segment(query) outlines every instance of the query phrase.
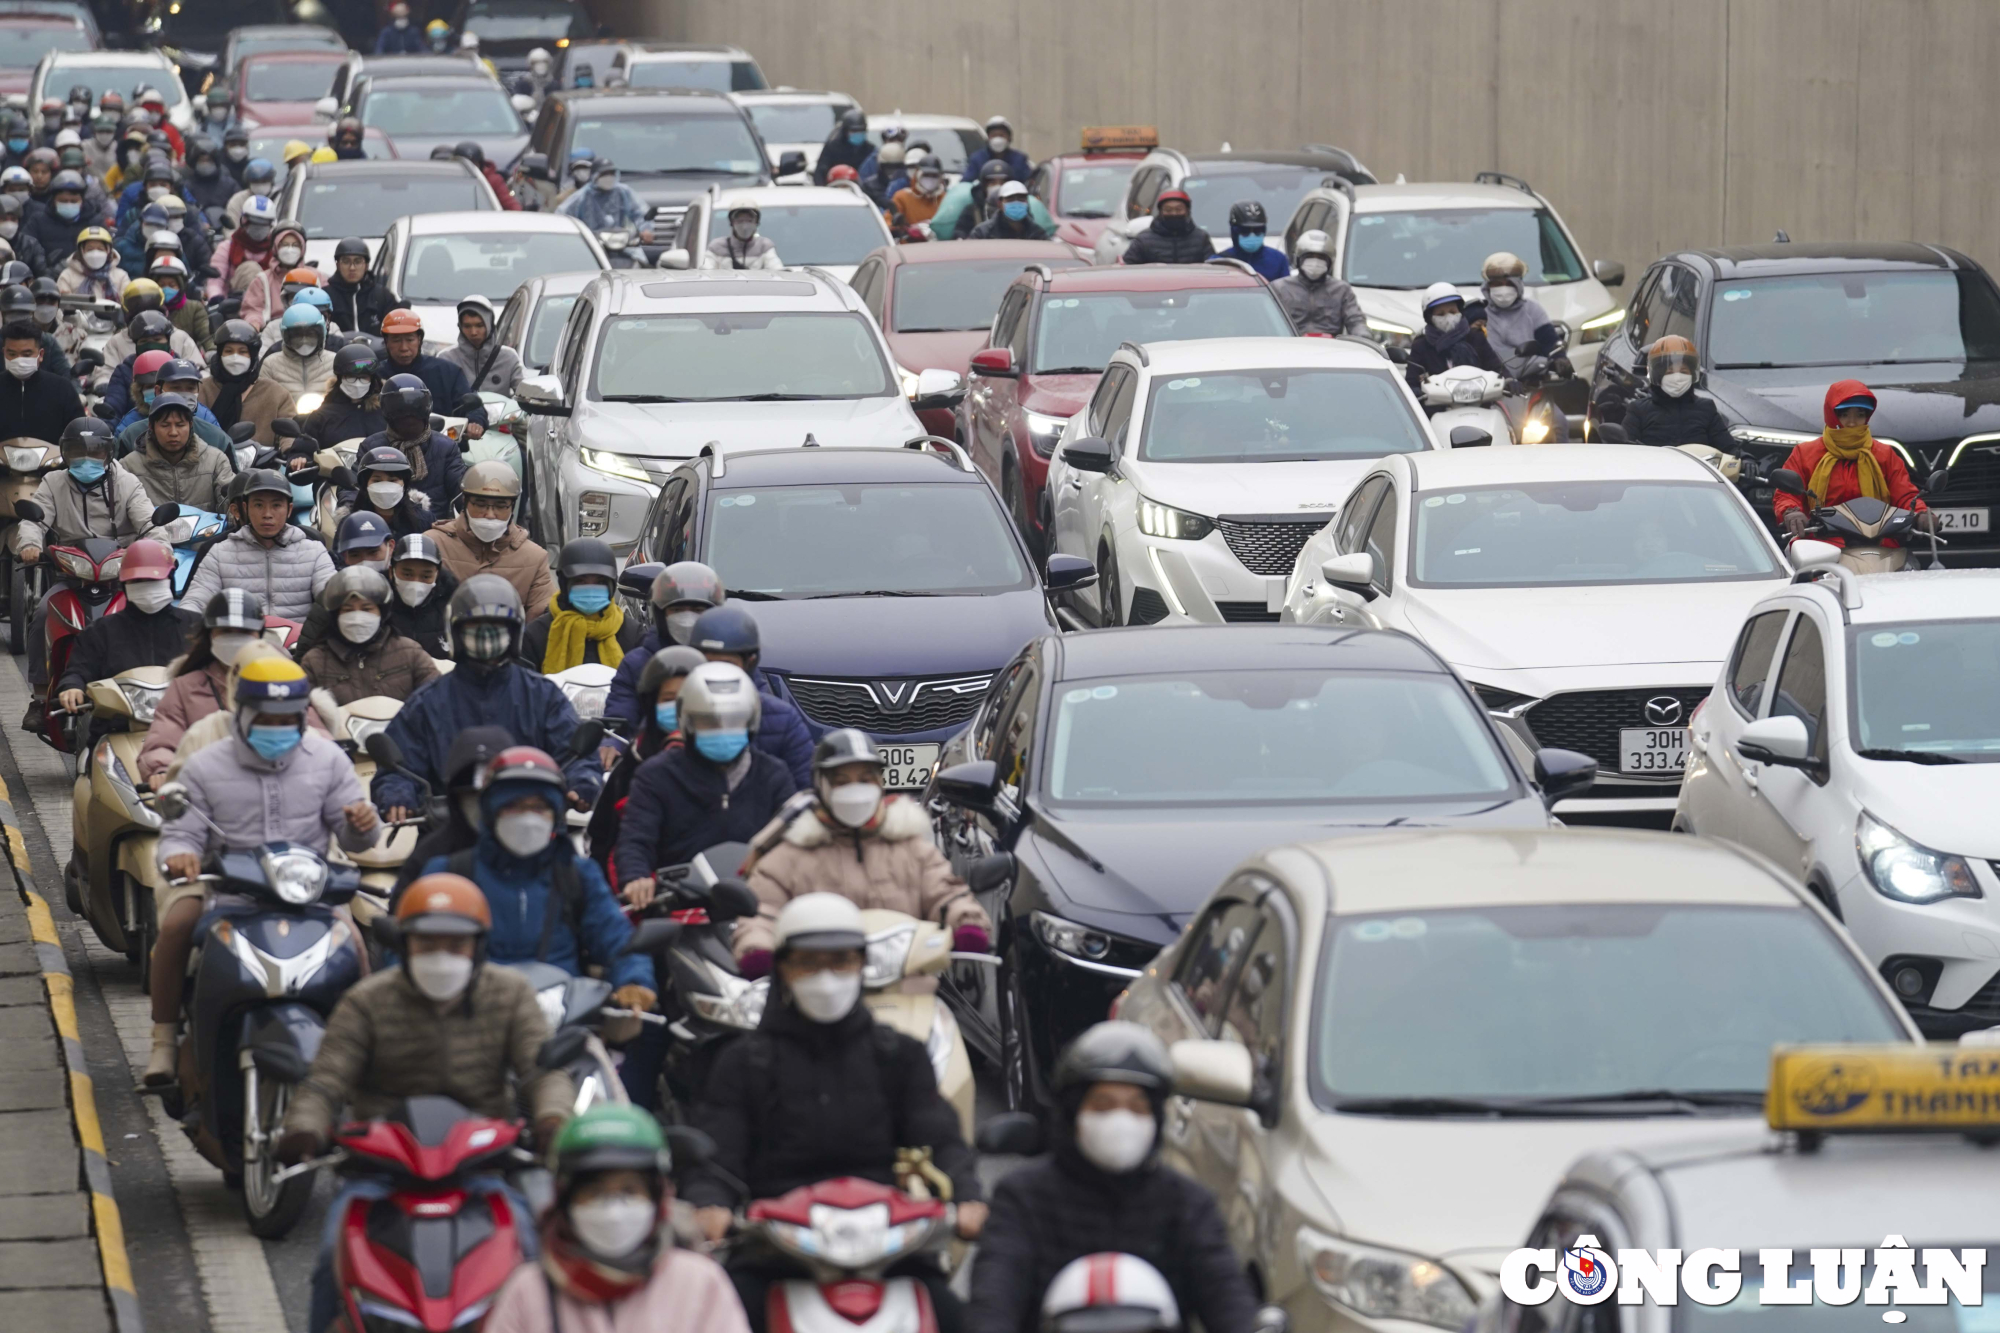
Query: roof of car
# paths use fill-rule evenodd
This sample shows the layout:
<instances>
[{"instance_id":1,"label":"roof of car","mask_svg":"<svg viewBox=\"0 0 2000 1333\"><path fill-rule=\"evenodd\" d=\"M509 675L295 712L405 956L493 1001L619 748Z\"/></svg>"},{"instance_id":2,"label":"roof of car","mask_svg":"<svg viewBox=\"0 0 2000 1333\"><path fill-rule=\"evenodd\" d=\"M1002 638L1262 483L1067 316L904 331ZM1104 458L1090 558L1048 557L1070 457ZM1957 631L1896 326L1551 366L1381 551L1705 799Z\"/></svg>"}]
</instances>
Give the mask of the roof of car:
<instances>
[{"instance_id":1,"label":"roof of car","mask_svg":"<svg viewBox=\"0 0 2000 1333\"><path fill-rule=\"evenodd\" d=\"M1752 246L1705 248L1679 252L1685 257L1706 260L1720 276L1744 276L1788 272L1803 273L1880 270L1886 268L1950 269L1971 266L1965 257L1941 247L1911 242L1859 242L1851 243L1780 243Z\"/></svg>"},{"instance_id":2,"label":"roof of car","mask_svg":"<svg viewBox=\"0 0 2000 1333\"><path fill-rule=\"evenodd\" d=\"M528 282L539 284L539 293L542 298L580 294L595 279L601 275L602 270L589 269L539 275Z\"/></svg>"},{"instance_id":3,"label":"roof of car","mask_svg":"<svg viewBox=\"0 0 2000 1333\"><path fill-rule=\"evenodd\" d=\"M961 469L953 459L937 451L890 447L847 446L820 448L767 449L728 453L724 473L711 484L718 489L758 486L827 484L837 485L875 482L981 484L981 474Z\"/></svg>"},{"instance_id":4,"label":"roof of car","mask_svg":"<svg viewBox=\"0 0 2000 1333\"><path fill-rule=\"evenodd\" d=\"M847 285L803 269L771 271L738 270L608 270L597 276L606 286L605 310L614 313L711 313L717 310L767 311L772 310L849 311L861 308Z\"/></svg>"},{"instance_id":5,"label":"roof of car","mask_svg":"<svg viewBox=\"0 0 2000 1333\"><path fill-rule=\"evenodd\" d=\"M534 211L506 211L491 209L435 212L410 215L410 235L437 235L457 232L581 234L581 224L568 214Z\"/></svg>"},{"instance_id":6,"label":"roof of car","mask_svg":"<svg viewBox=\"0 0 2000 1333\"><path fill-rule=\"evenodd\" d=\"M307 163L308 178L362 178L426 176L473 176L478 174L469 162L456 158L444 159L421 158L417 159L362 159Z\"/></svg>"},{"instance_id":7,"label":"roof of car","mask_svg":"<svg viewBox=\"0 0 2000 1333\"><path fill-rule=\"evenodd\" d=\"M1066 244L1052 240L996 240L957 240L949 244L901 245L886 247L882 250L895 266L961 263L1018 259L1025 270L1028 265L1037 262L1060 261L1064 267L1084 267L1074 249Z\"/></svg>"},{"instance_id":8,"label":"roof of car","mask_svg":"<svg viewBox=\"0 0 2000 1333\"><path fill-rule=\"evenodd\" d=\"M1445 181L1355 186L1356 212L1387 212L1417 207L1432 208L1534 209L1544 206L1541 199L1518 189L1500 185Z\"/></svg>"},{"instance_id":9,"label":"roof of car","mask_svg":"<svg viewBox=\"0 0 2000 1333\"><path fill-rule=\"evenodd\" d=\"M319 33L334 41L339 41L338 34L318 24L295 23L291 24L263 24L243 25L231 29L229 35L232 39L279 34L294 34Z\"/></svg>"},{"instance_id":10,"label":"roof of car","mask_svg":"<svg viewBox=\"0 0 2000 1333\"><path fill-rule=\"evenodd\" d=\"M499 84L486 74L467 70L462 72L397 74L376 76L371 74L367 80L367 92L407 90L473 88L499 90Z\"/></svg>"},{"instance_id":11,"label":"roof of car","mask_svg":"<svg viewBox=\"0 0 2000 1333\"><path fill-rule=\"evenodd\" d=\"M1282 367L1318 367L1386 370L1394 368L1379 349L1352 340L1270 336L1167 341L1142 345L1147 369L1155 376L1193 372L1218 373L1231 370Z\"/></svg>"},{"instance_id":12,"label":"roof of car","mask_svg":"<svg viewBox=\"0 0 2000 1333\"><path fill-rule=\"evenodd\" d=\"M1262 279L1233 265L1224 264L1174 265L1089 266L1055 271L1048 285L1048 291L1069 293L1231 288L1262 285ZM949 248L968 242L953 242Z\"/></svg>"},{"instance_id":13,"label":"roof of car","mask_svg":"<svg viewBox=\"0 0 2000 1333\"><path fill-rule=\"evenodd\" d=\"M765 186L732 189L717 192L716 210L724 214L731 208L748 204L761 209L794 206L859 207L873 209L877 206L862 192L842 186Z\"/></svg>"},{"instance_id":14,"label":"roof of car","mask_svg":"<svg viewBox=\"0 0 2000 1333\"><path fill-rule=\"evenodd\" d=\"M1682 450L1606 444L1551 444L1540 446L1441 450L1410 457L1418 485L1426 490L1444 486L1475 486L1521 482L1612 479L1620 480L1720 481L1716 473Z\"/></svg>"},{"instance_id":15,"label":"roof of car","mask_svg":"<svg viewBox=\"0 0 2000 1333\"><path fill-rule=\"evenodd\" d=\"M155 50L123 51L97 49L71 52L51 52L45 57L50 63L51 68L66 64L84 64L99 67L126 67L140 69L172 68L172 62L163 54Z\"/></svg>"},{"instance_id":16,"label":"roof of car","mask_svg":"<svg viewBox=\"0 0 2000 1333\"><path fill-rule=\"evenodd\" d=\"M427 53L378 54L360 53L360 71L374 76L383 77L404 73L442 72L447 73L468 69L481 69L474 60L462 55Z\"/></svg>"},{"instance_id":17,"label":"roof of car","mask_svg":"<svg viewBox=\"0 0 2000 1333\"><path fill-rule=\"evenodd\" d=\"M1227 165L1233 163L1252 165L1260 163L1324 169L1330 172L1348 165L1344 158L1318 151L1306 149L1231 149L1208 152L1183 152L1182 156L1196 169L1208 165Z\"/></svg>"},{"instance_id":18,"label":"roof of car","mask_svg":"<svg viewBox=\"0 0 2000 1333\"><path fill-rule=\"evenodd\" d=\"M735 91L728 95L744 105L752 104L837 102L852 103L855 99L843 92L820 90L808 90L787 87L783 88Z\"/></svg>"},{"instance_id":19,"label":"roof of car","mask_svg":"<svg viewBox=\"0 0 2000 1333\"><path fill-rule=\"evenodd\" d=\"M741 47L726 44L655 41L628 41L622 44L634 55L712 56L722 59L749 59L749 53Z\"/></svg>"},{"instance_id":20,"label":"roof of car","mask_svg":"<svg viewBox=\"0 0 2000 1333\"><path fill-rule=\"evenodd\" d=\"M1319 626L1249 624L1222 626L1129 627L1058 636L1055 680L1072 680L1118 674L1231 670L1338 668L1446 673L1449 669L1417 640L1394 630L1332 628Z\"/></svg>"},{"instance_id":21,"label":"roof of car","mask_svg":"<svg viewBox=\"0 0 2000 1333\"><path fill-rule=\"evenodd\" d=\"M2000 569L1963 569L1929 570L1907 569L1891 575L1864 575L1857 578L1861 605L1847 608L1846 617L1854 625L1930 620L1984 620L2000 618ZM1816 589L1830 599L1839 596L1836 585L1820 582L1802 586ZM1770 595L1776 597L1801 591L1801 587L1790 586ZM1920 535L1912 540L1919 553L1926 549Z\"/></svg>"},{"instance_id":22,"label":"roof of car","mask_svg":"<svg viewBox=\"0 0 2000 1333\"><path fill-rule=\"evenodd\" d=\"M662 110L699 111L705 107L732 114L742 114L728 93L701 89L671 89L589 88L552 90L550 96L568 103L589 102L593 113L614 110L633 114Z\"/></svg>"}]
</instances>

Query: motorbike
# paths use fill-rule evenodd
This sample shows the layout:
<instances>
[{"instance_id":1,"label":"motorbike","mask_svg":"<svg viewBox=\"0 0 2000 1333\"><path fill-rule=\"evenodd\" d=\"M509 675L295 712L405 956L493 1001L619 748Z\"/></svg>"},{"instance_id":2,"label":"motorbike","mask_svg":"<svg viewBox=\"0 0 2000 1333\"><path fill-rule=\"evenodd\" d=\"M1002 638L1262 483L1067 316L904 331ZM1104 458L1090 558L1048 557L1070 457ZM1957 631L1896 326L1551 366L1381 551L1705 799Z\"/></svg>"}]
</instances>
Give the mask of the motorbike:
<instances>
[{"instance_id":1,"label":"motorbike","mask_svg":"<svg viewBox=\"0 0 2000 1333\"><path fill-rule=\"evenodd\" d=\"M596 235L607 256L609 267L616 269L627 269L639 267L642 261L634 252L637 241L636 234L627 229L598 231Z\"/></svg>"},{"instance_id":2,"label":"motorbike","mask_svg":"<svg viewBox=\"0 0 2000 1333\"><path fill-rule=\"evenodd\" d=\"M1799 568L1836 563L1856 573L1898 572L1910 566L1910 551L1905 545L1887 546L1886 541L1908 542L1916 530L1917 513L1873 497L1859 496L1833 506L1821 506L1812 512L1807 532L1839 537L1841 545L1801 537L1790 545L1793 561ZM1770 475L1776 490L1810 501L1804 480L1793 469L1779 468ZM1938 550L1946 543L1933 531L1928 534L1930 561L1917 568L1944 569ZM1936 495L1948 485L1948 470L1934 471L1925 490Z\"/></svg>"},{"instance_id":3,"label":"motorbike","mask_svg":"<svg viewBox=\"0 0 2000 1333\"><path fill-rule=\"evenodd\" d=\"M181 503L177 507L179 516L171 525L170 541L174 552L175 568L172 584L176 599L184 593L202 546L225 533L227 526L226 516Z\"/></svg>"},{"instance_id":4,"label":"motorbike","mask_svg":"<svg viewBox=\"0 0 2000 1333\"><path fill-rule=\"evenodd\" d=\"M1424 379L1420 399L1431 419L1433 433L1454 449L1517 443L1512 422L1499 404L1506 393L1508 382L1498 374L1473 366L1456 366Z\"/></svg>"},{"instance_id":5,"label":"motorbike","mask_svg":"<svg viewBox=\"0 0 2000 1333\"><path fill-rule=\"evenodd\" d=\"M232 1186L240 1186L249 1230L265 1239L284 1236L311 1201L311 1178L284 1175L276 1157L277 1138L294 1088L303 1081L318 1051L332 1007L361 977L360 942L339 908L353 898L359 875L302 845L274 841L258 847L225 850L215 859L216 873L201 876L209 895L192 962L179 1082L162 1091L164 1107ZM176 819L191 808L185 786L172 782L161 787L154 804L163 819Z\"/></svg>"},{"instance_id":6,"label":"motorbike","mask_svg":"<svg viewBox=\"0 0 2000 1333\"><path fill-rule=\"evenodd\" d=\"M0 458L6 465L0 476L0 588L6 589L10 636L10 651L17 656L25 651L27 625L40 591L27 587L31 580L12 555L12 536L17 523L16 504L32 497L46 474L62 465L58 447L26 436L0 441Z\"/></svg>"},{"instance_id":7,"label":"motorbike","mask_svg":"<svg viewBox=\"0 0 2000 1333\"><path fill-rule=\"evenodd\" d=\"M1584 435L1585 410L1588 406L1588 384L1573 372L1558 375L1554 363L1566 350L1570 338L1564 326L1557 324L1557 343L1549 352L1527 356L1503 403L1521 444L1567 443Z\"/></svg>"},{"instance_id":8,"label":"motorbike","mask_svg":"<svg viewBox=\"0 0 2000 1333\"><path fill-rule=\"evenodd\" d=\"M360 871L360 884L349 907L361 931L370 932L377 917L387 916L396 879L420 837L420 821L408 820L389 826L375 847L355 854L333 849L332 858L354 865ZM334 740L347 752L364 791L369 788L377 766L367 749L369 738L386 729L404 702L389 696L365 696L341 707L334 729Z\"/></svg>"},{"instance_id":9,"label":"motorbike","mask_svg":"<svg viewBox=\"0 0 2000 1333\"><path fill-rule=\"evenodd\" d=\"M157 928L154 913L155 892L166 888L155 854L160 821L151 792L137 783L138 759L156 709L170 682L170 670L162 665L131 668L111 678L88 683L85 734L105 733L83 755L73 787L73 855L65 870L66 899L72 911L88 920L100 941L139 967L142 989L150 983L146 963Z\"/></svg>"},{"instance_id":10,"label":"motorbike","mask_svg":"<svg viewBox=\"0 0 2000 1333\"><path fill-rule=\"evenodd\" d=\"M886 1276L889 1269L913 1256L944 1247L952 1235L955 1209L940 1199L914 1197L890 1186L850 1176L799 1188L779 1197L755 1201L748 1206L738 1242L784 1259L800 1275L771 1283L767 1300L768 1326L800 1333L847 1333L861 1327L880 1333L936 1333L937 1320L927 1289L913 1276Z\"/></svg>"}]
</instances>

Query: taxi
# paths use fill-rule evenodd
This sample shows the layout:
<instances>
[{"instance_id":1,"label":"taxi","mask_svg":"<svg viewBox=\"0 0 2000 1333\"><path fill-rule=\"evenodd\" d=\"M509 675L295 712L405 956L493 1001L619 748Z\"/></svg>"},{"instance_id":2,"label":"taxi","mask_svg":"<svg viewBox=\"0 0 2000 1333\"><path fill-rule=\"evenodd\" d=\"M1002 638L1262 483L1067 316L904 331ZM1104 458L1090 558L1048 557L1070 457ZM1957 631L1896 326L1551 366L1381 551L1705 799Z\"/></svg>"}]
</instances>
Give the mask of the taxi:
<instances>
[{"instance_id":1,"label":"taxi","mask_svg":"<svg viewBox=\"0 0 2000 1333\"><path fill-rule=\"evenodd\" d=\"M1130 178L1147 153L1158 146L1159 138L1155 126L1085 126L1079 151L1054 155L1037 166L1029 181L1029 190L1047 206L1056 226L1054 239L1066 242L1087 256L1102 231L1121 212Z\"/></svg>"},{"instance_id":2,"label":"taxi","mask_svg":"<svg viewBox=\"0 0 2000 1333\"><path fill-rule=\"evenodd\" d=\"M1570 1164L1591 1151L1658 1151L1759 1128L1771 1048L1784 1043L1916 1043L1918 1030L1818 901L1759 859L1728 845L1644 831L1573 829L1378 833L1272 849L1242 864L1121 998L1117 1016L1147 1025L1173 1049L1177 1079L1161 1131L1164 1160L1212 1189L1238 1252L1267 1299L1286 1308L1295 1331L1464 1329Z\"/></svg>"},{"instance_id":3,"label":"taxi","mask_svg":"<svg viewBox=\"0 0 2000 1333\"><path fill-rule=\"evenodd\" d=\"M1527 1236L1535 1270L1532 1302L1496 1294L1480 1312L1478 1333L1617 1329L1624 1333L1684 1333L1753 1328L1759 1333L1900 1327L1907 1333L1969 1333L2000 1328L2000 1156L1990 1146L2000 1131L2000 1047L1941 1046L1782 1047L1772 1055L1765 1124L1697 1146L1656 1144L1586 1154L1570 1167ZM1863 1293L1846 1304L1826 1304L1816 1285L1811 1303L1775 1303L1779 1275L1793 1288L1818 1276L1818 1252L1838 1250L1861 1262L1840 1279ZM1726 1252L1716 1269L1645 1288L1627 1251L1678 1251L1689 1259L1709 1248ZM1590 1304L1574 1301L1561 1275L1565 1258L1580 1250L1612 1256L1603 1285L1641 1293L1635 1304L1592 1291ZM1871 1302L1866 1293L1900 1261L1944 1298L1938 1304L1915 1304L1884 1280L1885 1301ZM1930 1265L1924 1252L1940 1247L1962 1263L1973 1250L1988 1254L1986 1266L1960 1275L1948 1264ZM1790 1251L1767 1270L1762 1251Z\"/></svg>"}]
</instances>

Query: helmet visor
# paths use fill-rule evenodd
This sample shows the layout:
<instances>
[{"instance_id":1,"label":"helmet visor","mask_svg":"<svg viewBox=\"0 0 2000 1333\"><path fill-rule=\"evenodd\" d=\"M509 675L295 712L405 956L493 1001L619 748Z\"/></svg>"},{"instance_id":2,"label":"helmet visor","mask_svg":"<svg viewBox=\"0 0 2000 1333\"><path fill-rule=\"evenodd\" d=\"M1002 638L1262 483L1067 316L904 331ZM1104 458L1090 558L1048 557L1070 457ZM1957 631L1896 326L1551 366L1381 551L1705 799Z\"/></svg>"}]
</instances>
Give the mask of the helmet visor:
<instances>
[{"instance_id":1,"label":"helmet visor","mask_svg":"<svg viewBox=\"0 0 2000 1333\"><path fill-rule=\"evenodd\" d=\"M1650 355L1648 361L1649 375L1655 384L1667 374L1686 374L1691 376L1697 373L1697 356L1692 353L1676 350L1656 352Z\"/></svg>"}]
</instances>

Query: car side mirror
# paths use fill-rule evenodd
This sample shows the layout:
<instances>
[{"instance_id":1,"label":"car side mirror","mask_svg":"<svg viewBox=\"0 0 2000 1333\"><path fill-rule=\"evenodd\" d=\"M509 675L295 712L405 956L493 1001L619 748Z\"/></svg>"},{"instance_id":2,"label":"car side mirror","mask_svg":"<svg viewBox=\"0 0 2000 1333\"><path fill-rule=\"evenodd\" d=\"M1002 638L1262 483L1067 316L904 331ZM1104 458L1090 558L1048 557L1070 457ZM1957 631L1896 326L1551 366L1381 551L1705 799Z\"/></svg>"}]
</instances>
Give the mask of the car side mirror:
<instances>
[{"instance_id":1,"label":"car side mirror","mask_svg":"<svg viewBox=\"0 0 2000 1333\"><path fill-rule=\"evenodd\" d=\"M1735 746L1738 755L1751 762L1808 770L1817 768L1817 762L1811 757L1811 739L1805 724L1800 718L1789 715L1776 715L1757 720L1746 726Z\"/></svg>"},{"instance_id":2,"label":"car side mirror","mask_svg":"<svg viewBox=\"0 0 2000 1333\"><path fill-rule=\"evenodd\" d=\"M339 103L337 99L331 96L318 98L314 105L314 114L316 118L332 119L336 117L339 110Z\"/></svg>"},{"instance_id":3,"label":"car side mirror","mask_svg":"<svg viewBox=\"0 0 2000 1333\"><path fill-rule=\"evenodd\" d=\"M733 877L718 879L709 889L707 906L711 919L718 921L747 919L757 915L761 905L760 900L745 881Z\"/></svg>"},{"instance_id":4,"label":"car side mirror","mask_svg":"<svg viewBox=\"0 0 2000 1333\"><path fill-rule=\"evenodd\" d=\"M153 527L160 527L177 521L180 515L180 508L178 504L162 504L154 509L149 518Z\"/></svg>"},{"instance_id":5,"label":"car side mirror","mask_svg":"<svg viewBox=\"0 0 2000 1333\"><path fill-rule=\"evenodd\" d=\"M1378 595L1374 586L1374 558L1365 552L1356 552L1332 557L1321 563L1320 572L1325 581L1334 588L1354 594L1366 601L1374 599Z\"/></svg>"},{"instance_id":6,"label":"car side mirror","mask_svg":"<svg viewBox=\"0 0 2000 1333\"><path fill-rule=\"evenodd\" d=\"M661 562L650 562L629 565L619 573L618 581L620 590L643 600L649 599L653 583L664 567Z\"/></svg>"},{"instance_id":7,"label":"car side mirror","mask_svg":"<svg viewBox=\"0 0 2000 1333\"><path fill-rule=\"evenodd\" d=\"M662 917L646 919L637 926L621 952L627 955L652 955L672 945L678 938L682 930L682 923Z\"/></svg>"},{"instance_id":8,"label":"car side mirror","mask_svg":"<svg viewBox=\"0 0 2000 1333\"><path fill-rule=\"evenodd\" d=\"M590 1035L587 1029L578 1026L564 1028L546 1040L539 1049L536 1056L537 1066L545 1071L563 1068L581 1057L587 1049Z\"/></svg>"},{"instance_id":9,"label":"car side mirror","mask_svg":"<svg viewBox=\"0 0 2000 1333\"><path fill-rule=\"evenodd\" d=\"M805 154L799 150L789 150L781 153L775 174L780 177L801 174L807 170Z\"/></svg>"},{"instance_id":10,"label":"car side mirror","mask_svg":"<svg viewBox=\"0 0 2000 1333\"><path fill-rule=\"evenodd\" d=\"M673 247L662 252L657 261L657 267L672 270L686 270L691 268L691 257L688 250L678 247Z\"/></svg>"},{"instance_id":11,"label":"car side mirror","mask_svg":"<svg viewBox=\"0 0 2000 1333\"><path fill-rule=\"evenodd\" d=\"M977 1151L986 1154L1020 1156L1037 1155L1043 1151L1044 1137L1039 1119L1032 1113L1024 1111L998 1113L980 1125L975 1135Z\"/></svg>"},{"instance_id":12,"label":"car side mirror","mask_svg":"<svg viewBox=\"0 0 2000 1333\"><path fill-rule=\"evenodd\" d=\"M1770 481L1777 490L1800 498L1806 498L1808 493L1804 482L1797 471L1789 468L1779 468L1770 475Z\"/></svg>"},{"instance_id":13,"label":"car side mirror","mask_svg":"<svg viewBox=\"0 0 2000 1333\"><path fill-rule=\"evenodd\" d=\"M1559 801L1580 796L1594 786L1597 764L1593 756L1558 748L1543 748L1534 753L1533 774L1546 806L1552 806Z\"/></svg>"},{"instance_id":14,"label":"car side mirror","mask_svg":"<svg viewBox=\"0 0 2000 1333\"><path fill-rule=\"evenodd\" d=\"M970 363L971 372L978 376L1006 378L1017 378L1019 374L1013 363L1011 349L1006 347L988 347L974 353Z\"/></svg>"},{"instance_id":15,"label":"car side mirror","mask_svg":"<svg viewBox=\"0 0 2000 1333\"><path fill-rule=\"evenodd\" d=\"M1241 1107L1251 1106L1254 1096L1254 1067L1250 1049L1238 1043L1214 1040L1185 1040L1173 1043L1169 1050L1173 1066L1173 1089L1176 1094L1196 1100Z\"/></svg>"},{"instance_id":16,"label":"car side mirror","mask_svg":"<svg viewBox=\"0 0 2000 1333\"><path fill-rule=\"evenodd\" d=\"M1450 447L1454 449L1488 447L1492 446L1493 440L1489 432L1478 427L1469 425L1461 425L1453 428L1450 433L1449 440Z\"/></svg>"},{"instance_id":17,"label":"car side mirror","mask_svg":"<svg viewBox=\"0 0 2000 1333\"><path fill-rule=\"evenodd\" d=\"M1062 456L1070 467L1080 472L1108 473L1114 460L1109 442L1097 437L1085 437L1071 441L1062 447Z\"/></svg>"},{"instance_id":18,"label":"car side mirror","mask_svg":"<svg viewBox=\"0 0 2000 1333\"><path fill-rule=\"evenodd\" d=\"M526 377L516 386L515 397L524 412L535 415L568 416L571 410L562 403L562 382L555 375L544 374Z\"/></svg>"},{"instance_id":19,"label":"car side mirror","mask_svg":"<svg viewBox=\"0 0 2000 1333\"><path fill-rule=\"evenodd\" d=\"M976 893L984 893L1008 884L1015 877L1017 862L1013 852L997 851L980 858L967 869L965 879L968 886Z\"/></svg>"},{"instance_id":20,"label":"car side mirror","mask_svg":"<svg viewBox=\"0 0 2000 1333\"><path fill-rule=\"evenodd\" d=\"M974 810L983 810L991 807L999 785L997 768L993 760L975 760L958 764L937 773L930 784L934 795L950 804Z\"/></svg>"},{"instance_id":21,"label":"car side mirror","mask_svg":"<svg viewBox=\"0 0 2000 1333\"><path fill-rule=\"evenodd\" d=\"M256 426L254 422L246 421L240 421L229 428L228 437L233 443L240 445L250 442L256 434ZM99 358L101 364L101 352Z\"/></svg>"},{"instance_id":22,"label":"car side mirror","mask_svg":"<svg viewBox=\"0 0 2000 1333\"><path fill-rule=\"evenodd\" d=\"M1622 286L1625 280L1626 273L1625 266L1619 261L1599 259L1593 262L1593 272L1600 283L1608 288Z\"/></svg>"},{"instance_id":23,"label":"car side mirror","mask_svg":"<svg viewBox=\"0 0 2000 1333\"><path fill-rule=\"evenodd\" d=\"M911 397L911 407L918 410L939 410L953 408L966 396L964 377L957 372L939 368L920 371L915 391Z\"/></svg>"},{"instance_id":24,"label":"car side mirror","mask_svg":"<svg viewBox=\"0 0 2000 1333\"><path fill-rule=\"evenodd\" d=\"M1045 573L1045 589L1050 592L1066 592L1092 586L1098 581L1097 572L1092 562L1082 557L1068 554L1056 554L1049 557Z\"/></svg>"}]
</instances>

